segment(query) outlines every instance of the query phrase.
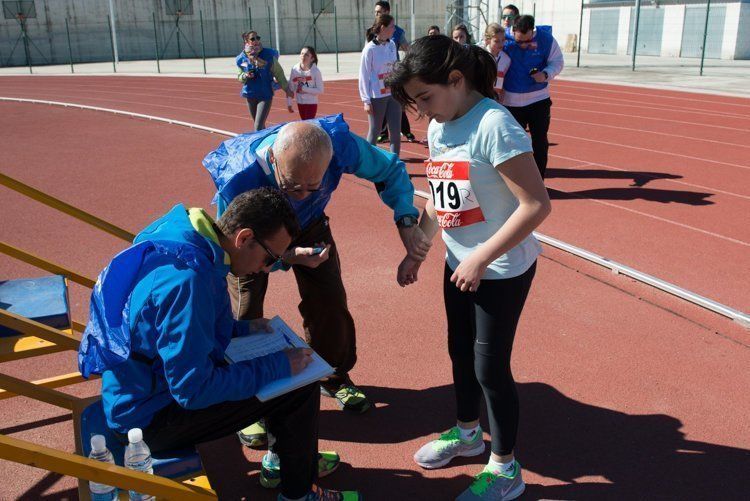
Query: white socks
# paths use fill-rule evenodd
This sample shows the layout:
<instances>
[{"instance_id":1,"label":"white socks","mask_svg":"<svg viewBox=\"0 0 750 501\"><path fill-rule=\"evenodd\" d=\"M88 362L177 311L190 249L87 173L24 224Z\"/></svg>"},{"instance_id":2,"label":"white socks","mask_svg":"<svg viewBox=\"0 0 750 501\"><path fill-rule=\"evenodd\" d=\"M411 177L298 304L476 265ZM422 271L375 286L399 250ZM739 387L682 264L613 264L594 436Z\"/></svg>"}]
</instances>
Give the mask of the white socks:
<instances>
[{"instance_id":1,"label":"white socks","mask_svg":"<svg viewBox=\"0 0 750 501\"><path fill-rule=\"evenodd\" d=\"M481 429L479 425L475 427L470 429L464 429L459 426L460 436L461 441L468 443L473 442L478 434L481 434Z\"/></svg>"},{"instance_id":2,"label":"white socks","mask_svg":"<svg viewBox=\"0 0 750 501\"><path fill-rule=\"evenodd\" d=\"M515 460L513 460L508 463L503 463L495 461L490 457L487 467L489 470L496 474L501 474L505 476L512 477L514 473L515 469Z\"/></svg>"}]
</instances>

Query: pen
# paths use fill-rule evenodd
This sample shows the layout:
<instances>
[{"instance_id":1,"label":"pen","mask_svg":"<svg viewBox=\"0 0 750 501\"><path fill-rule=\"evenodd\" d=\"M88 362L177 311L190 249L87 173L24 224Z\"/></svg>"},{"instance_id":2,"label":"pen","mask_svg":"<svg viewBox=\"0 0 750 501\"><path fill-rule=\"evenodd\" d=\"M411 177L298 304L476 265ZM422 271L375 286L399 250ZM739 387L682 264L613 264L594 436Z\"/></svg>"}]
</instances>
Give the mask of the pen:
<instances>
[{"instance_id":1,"label":"pen","mask_svg":"<svg viewBox=\"0 0 750 501\"><path fill-rule=\"evenodd\" d=\"M289 345L293 348L296 347L296 346L284 331L282 329L281 333L284 338Z\"/></svg>"}]
</instances>

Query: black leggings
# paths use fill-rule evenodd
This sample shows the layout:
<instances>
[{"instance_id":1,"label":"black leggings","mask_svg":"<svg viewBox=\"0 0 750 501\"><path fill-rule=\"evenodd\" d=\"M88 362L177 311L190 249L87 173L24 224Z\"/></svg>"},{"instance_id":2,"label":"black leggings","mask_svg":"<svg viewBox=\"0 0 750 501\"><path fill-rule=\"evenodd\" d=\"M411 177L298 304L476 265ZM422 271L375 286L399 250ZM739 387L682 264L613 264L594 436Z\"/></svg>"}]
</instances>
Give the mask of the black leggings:
<instances>
[{"instance_id":1,"label":"black leggings","mask_svg":"<svg viewBox=\"0 0 750 501\"><path fill-rule=\"evenodd\" d=\"M476 292L462 292L449 280L453 272L446 263L444 278L444 296L448 325L448 344L452 365L457 408L457 419L465 423L479 419L481 397L483 392L486 400L492 441L492 452L499 455L511 454L515 446L519 419L519 409L518 396L511 369L511 353L517 325L536 270L536 262L520 276L507 279L482 280Z\"/></svg>"}]
</instances>

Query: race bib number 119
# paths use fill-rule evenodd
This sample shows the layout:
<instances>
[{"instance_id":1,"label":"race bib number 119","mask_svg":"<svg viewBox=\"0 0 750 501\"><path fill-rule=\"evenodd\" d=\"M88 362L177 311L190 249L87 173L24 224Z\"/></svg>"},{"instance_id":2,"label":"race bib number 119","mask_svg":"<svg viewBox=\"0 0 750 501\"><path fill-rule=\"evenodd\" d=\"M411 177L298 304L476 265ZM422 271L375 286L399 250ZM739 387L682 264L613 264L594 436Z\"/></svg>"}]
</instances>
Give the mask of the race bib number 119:
<instances>
[{"instance_id":1,"label":"race bib number 119","mask_svg":"<svg viewBox=\"0 0 750 501\"><path fill-rule=\"evenodd\" d=\"M470 181L469 177L470 161L440 161L426 160L426 174L430 188L432 198L437 214L439 226L447 229L468 226L485 220Z\"/></svg>"}]
</instances>

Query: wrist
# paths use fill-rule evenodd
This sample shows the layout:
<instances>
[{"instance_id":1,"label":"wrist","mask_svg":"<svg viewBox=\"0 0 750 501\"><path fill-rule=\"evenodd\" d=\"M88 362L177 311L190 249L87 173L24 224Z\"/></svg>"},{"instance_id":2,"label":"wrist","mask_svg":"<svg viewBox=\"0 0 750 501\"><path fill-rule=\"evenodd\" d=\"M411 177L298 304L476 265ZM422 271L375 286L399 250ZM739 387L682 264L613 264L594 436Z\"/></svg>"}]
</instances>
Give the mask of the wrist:
<instances>
[{"instance_id":1,"label":"wrist","mask_svg":"<svg viewBox=\"0 0 750 501\"><path fill-rule=\"evenodd\" d=\"M412 228L418 226L419 223L418 218L412 215L405 215L396 220L396 225L399 229L404 228Z\"/></svg>"},{"instance_id":2,"label":"wrist","mask_svg":"<svg viewBox=\"0 0 750 501\"><path fill-rule=\"evenodd\" d=\"M295 248L291 248L282 254L282 262L290 265L295 264L294 259L296 256Z\"/></svg>"}]
</instances>

